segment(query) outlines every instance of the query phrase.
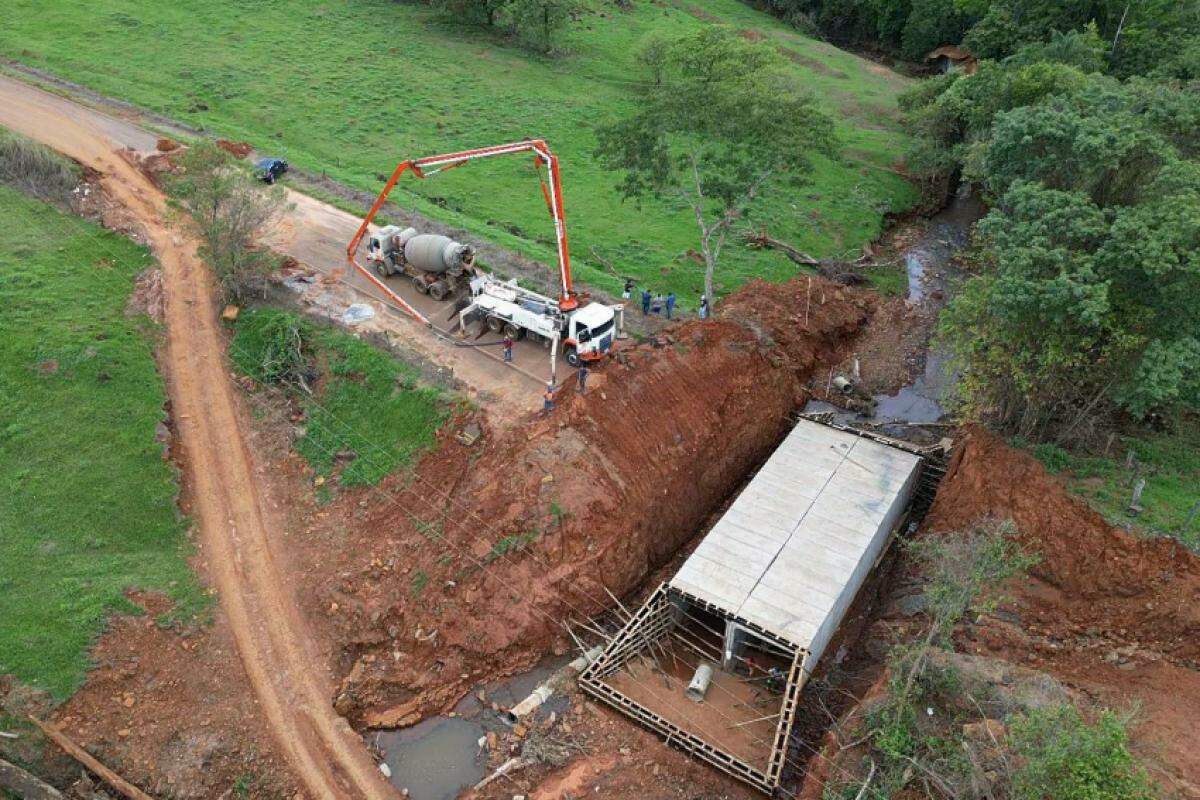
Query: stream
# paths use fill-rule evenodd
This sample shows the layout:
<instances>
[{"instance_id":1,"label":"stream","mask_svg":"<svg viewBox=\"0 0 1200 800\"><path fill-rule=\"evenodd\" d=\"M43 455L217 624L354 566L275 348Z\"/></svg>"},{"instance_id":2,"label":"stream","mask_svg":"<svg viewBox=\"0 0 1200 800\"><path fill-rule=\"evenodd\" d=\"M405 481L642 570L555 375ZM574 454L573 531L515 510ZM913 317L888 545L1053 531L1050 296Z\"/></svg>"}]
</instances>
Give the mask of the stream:
<instances>
[{"instance_id":1,"label":"stream","mask_svg":"<svg viewBox=\"0 0 1200 800\"><path fill-rule=\"evenodd\" d=\"M961 275L954 262L956 254L968 245L972 225L984 214L983 204L975 195L960 190L945 208L930 218L924 231L903 253L908 278L907 301L936 314L946 305ZM931 423L940 421L945 414L944 403L953 380L946 367L947 353L931 344L925 356L924 370L896 393L873 395L874 407L870 415L845 410L824 401L812 400L805 407L805 412L831 412L840 424L870 423L879 425L882 431L891 435L903 435L903 429L898 423Z\"/></svg>"}]
</instances>

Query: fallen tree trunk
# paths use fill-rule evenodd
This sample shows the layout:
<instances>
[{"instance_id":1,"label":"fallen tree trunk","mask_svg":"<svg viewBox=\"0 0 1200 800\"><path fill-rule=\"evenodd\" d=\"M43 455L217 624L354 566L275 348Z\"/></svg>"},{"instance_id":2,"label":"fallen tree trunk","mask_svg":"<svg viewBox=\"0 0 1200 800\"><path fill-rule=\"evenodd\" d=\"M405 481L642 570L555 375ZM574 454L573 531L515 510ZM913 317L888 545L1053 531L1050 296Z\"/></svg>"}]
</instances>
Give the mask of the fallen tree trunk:
<instances>
[{"instance_id":1,"label":"fallen tree trunk","mask_svg":"<svg viewBox=\"0 0 1200 800\"><path fill-rule=\"evenodd\" d=\"M0 758L0 788L15 793L16 796L25 800L63 800L63 795L60 791L46 783L30 773Z\"/></svg>"},{"instance_id":2,"label":"fallen tree trunk","mask_svg":"<svg viewBox=\"0 0 1200 800\"><path fill-rule=\"evenodd\" d=\"M30 716L30 720L49 738L86 768L124 796L130 800L154 800L150 796L125 780L88 753L54 725Z\"/></svg>"},{"instance_id":3,"label":"fallen tree trunk","mask_svg":"<svg viewBox=\"0 0 1200 800\"><path fill-rule=\"evenodd\" d=\"M801 266L814 267L823 277L843 285L855 285L864 283L866 279L856 271L856 267L874 265L865 255L854 263L818 259L781 240L771 237L764 231L747 230L743 234L744 239L750 247L757 249L769 249L781 251L794 263Z\"/></svg>"}]
</instances>

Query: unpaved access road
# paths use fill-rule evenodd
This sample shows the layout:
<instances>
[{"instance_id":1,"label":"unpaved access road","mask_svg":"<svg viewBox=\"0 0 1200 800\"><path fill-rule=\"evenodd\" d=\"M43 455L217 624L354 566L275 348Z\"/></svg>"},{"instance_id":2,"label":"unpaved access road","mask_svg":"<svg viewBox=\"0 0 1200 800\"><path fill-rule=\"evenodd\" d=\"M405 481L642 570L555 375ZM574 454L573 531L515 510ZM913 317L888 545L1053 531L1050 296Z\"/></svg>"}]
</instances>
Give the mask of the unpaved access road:
<instances>
[{"instance_id":1,"label":"unpaved access road","mask_svg":"<svg viewBox=\"0 0 1200 800\"><path fill-rule=\"evenodd\" d=\"M312 294L338 307L316 309L328 316L338 316L350 302L369 302L378 312L366 329L384 334L433 364L451 371L480 405L489 408L491 422L501 428L540 406L543 383L550 375L549 353L543 346L525 341L515 343L513 368L502 363L499 346L465 347L448 337L437 336L389 300L361 274L347 265L345 249L362 219L331 205L289 189L287 198L292 205L266 237L268 245L326 277L328 285L345 291ZM144 152L154 152L158 136L145 128L138 113L115 106L102 110L84 102L43 90L0 73L0 104L6 117L21 114L20 108L37 109L37 115L27 122L36 130L30 138L42 139L47 129L62 120L86 129L113 145ZM438 326L446 327L450 304L440 303L415 291L405 277L388 278L389 287ZM561 382L571 371L559 360L557 377ZM489 335L482 342L498 339Z\"/></svg>"},{"instance_id":2,"label":"unpaved access road","mask_svg":"<svg viewBox=\"0 0 1200 800\"><path fill-rule=\"evenodd\" d=\"M229 379L214 302L211 276L196 255L195 243L165 220L165 199L161 192L119 153L120 143L112 139L114 120L96 120L57 97L0 76L0 124L41 142L103 174L104 187L139 223L163 270L167 338L165 351L168 385L200 528L202 547L211 565L211 575L262 712L299 779L314 798L381 798L394 796L360 740L331 706L331 689L307 629L280 570L273 545L280 531L279 516L257 480L262 468L246 445L247 417Z\"/></svg>"}]
</instances>

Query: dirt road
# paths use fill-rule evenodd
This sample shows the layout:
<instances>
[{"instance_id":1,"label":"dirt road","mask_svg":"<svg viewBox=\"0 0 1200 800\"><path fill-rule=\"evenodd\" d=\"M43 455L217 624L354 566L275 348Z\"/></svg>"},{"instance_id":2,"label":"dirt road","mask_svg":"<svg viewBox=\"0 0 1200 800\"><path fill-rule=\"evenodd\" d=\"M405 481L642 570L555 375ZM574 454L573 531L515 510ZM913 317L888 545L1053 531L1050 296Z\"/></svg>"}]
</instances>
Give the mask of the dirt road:
<instances>
[{"instance_id":1,"label":"dirt road","mask_svg":"<svg viewBox=\"0 0 1200 800\"><path fill-rule=\"evenodd\" d=\"M211 565L211 575L263 714L297 775L312 796L322 798L394 796L359 739L330 705L331 689L308 632L279 568L274 546L280 530L277 512L255 478L262 469L245 444L246 415L229 381L208 271L195 254L195 244L164 221L165 197L117 151L125 123L110 119L95 120L93 112L77 113L71 103L0 76L0 124L46 144L103 174L105 188L138 222L163 268L166 312L168 384L200 528L203 551Z\"/></svg>"},{"instance_id":2,"label":"dirt road","mask_svg":"<svg viewBox=\"0 0 1200 800\"><path fill-rule=\"evenodd\" d=\"M350 213L290 189L287 196L293 206L266 238L271 247L319 273L341 279L334 287L345 291L318 291L302 299L320 313L337 318L351 302L369 301L378 314L367 328L381 333L438 366L452 372L480 404L489 408L493 424L502 427L541 405L541 386L551 373L547 349L531 342L517 342L514 352L513 369L502 363L498 346L465 347L431 333L384 297L366 278L346 265L345 248L361 220ZM41 121L66 119L115 144L140 151L154 151L158 136L144 128L136 112L113 109L113 114L59 95L0 74L0 99L8 115L16 114L18 102L37 108ZM396 276L388 280L390 288L437 324L443 326L450 306L415 292L407 280ZM557 376L560 381L570 372L560 362Z\"/></svg>"}]
</instances>

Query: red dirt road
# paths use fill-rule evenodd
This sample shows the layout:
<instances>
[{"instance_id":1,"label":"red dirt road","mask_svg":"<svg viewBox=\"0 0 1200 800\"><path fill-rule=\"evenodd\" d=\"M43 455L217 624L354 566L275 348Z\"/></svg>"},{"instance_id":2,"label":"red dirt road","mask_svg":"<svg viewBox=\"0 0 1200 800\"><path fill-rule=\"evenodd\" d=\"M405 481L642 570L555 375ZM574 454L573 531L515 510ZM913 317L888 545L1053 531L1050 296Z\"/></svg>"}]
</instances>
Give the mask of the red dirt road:
<instances>
[{"instance_id":1,"label":"red dirt road","mask_svg":"<svg viewBox=\"0 0 1200 800\"><path fill-rule=\"evenodd\" d=\"M61 99L0 76L0 124L29 136L100 172L107 192L136 218L163 269L166 312L168 384L194 498L203 547L221 603L260 706L281 749L310 795L323 798L394 796L358 738L330 706L331 689L273 551L280 525L274 506L259 487L261 468L246 445L246 415L230 384L214 303L210 273L195 254L195 243L164 221L165 197L139 171L121 156L108 131L98 126L85 114L65 113Z\"/></svg>"}]
</instances>

